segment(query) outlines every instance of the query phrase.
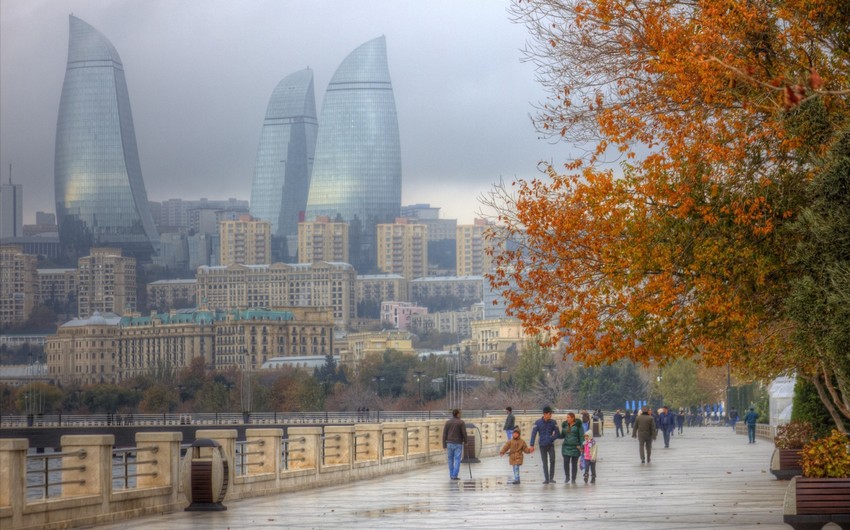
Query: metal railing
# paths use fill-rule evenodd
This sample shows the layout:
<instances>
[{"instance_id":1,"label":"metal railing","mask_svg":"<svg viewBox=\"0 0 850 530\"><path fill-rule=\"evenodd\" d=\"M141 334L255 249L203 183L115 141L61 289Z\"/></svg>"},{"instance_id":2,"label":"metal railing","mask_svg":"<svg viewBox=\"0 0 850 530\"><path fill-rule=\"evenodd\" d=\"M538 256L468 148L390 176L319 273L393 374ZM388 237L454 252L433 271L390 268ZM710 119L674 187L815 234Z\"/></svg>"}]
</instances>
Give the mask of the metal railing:
<instances>
[{"instance_id":1,"label":"metal railing","mask_svg":"<svg viewBox=\"0 0 850 530\"><path fill-rule=\"evenodd\" d=\"M290 463L294 461L298 461L302 462L306 460L305 455L298 458L293 458L292 453L306 453L306 447L292 448L291 444L295 443L304 444L306 441L306 437L300 437L295 439L286 437L287 438L282 438L281 443L282 456L281 461L281 470L286 471L290 470Z\"/></svg>"},{"instance_id":2,"label":"metal railing","mask_svg":"<svg viewBox=\"0 0 850 530\"><path fill-rule=\"evenodd\" d=\"M254 440L252 441L237 441L235 445L235 458L236 460L235 475L244 475L248 474L247 468L250 466L260 466L264 465L264 461L247 462L247 457L251 455L265 455L265 451L261 450L256 450L252 451L248 446L254 446L265 447L265 440Z\"/></svg>"},{"instance_id":3,"label":"metal railing","mask_svg":"<svg viewBox=\"0 0 850 530\"><path fill-rule=\"evenodd\" d=\"M361 450L362 444L358 444L358 440L363 439L368 440L371 436L371 434L367 432L368 433L355 433L353 437L354 451L354 460L358 461L360 456L364 456L369 454L369 448L368 443L365 447L365 450Z\"/></svg>"},{"instance_id":4,"label":"metal railing","mask_svg":"<svg viewBox=\"0 0 850 530\"><path fill-rule=\"evenodd\" d=\"M341 441L341 435L336 435L328 436L324 435L320 437L322 445L321 457L321 461L322 465L326 465L326 456L339 457L341 456L341 452L342 444L334 445L329 445L326 443L330 440ZM328 455L327 450L330 449L337 449L339 452Z\"/></svg>"},{"instance_id":5,"label":"metal railing","mask_svg":"<svg viewBox=\"0 0 850 530\"><path fill-rule=\"evenodd\" d=\"M343 424L374 423L447 419L451 414L447 411L372 411L367 413L353 411L349 412L253 412L249 414L241 413L145 414L74 414L0 415L0 428L53 427L75 426L82 427L180 426L233 425L258 425ZM504 411L488 410L464 410L464 419L473 419L496 415L504 415ZM524 411L513 411L521 415Z\"/></svg>"},{"instance_id":6,"label":"metal railing","mask_svg":"<svg viewBox=\"0 0 850 530\"><path fill-rule=\"evenodd\" d=\"M74 466L63 466L60 459L67 457L76 457L83 461L87 455L86 450L82 449L76 451L44 454L27 455L27 489L41 489L41 498L46 499L50 497L51 487L60 487L66 484L85 484L85 480L67 481L61 480L61 472L74 470L85 471L86 465ZM41 481L36 481L35 477L41 477ZM58 474L60 480L53 480ZM52 465L51 462L58 462ZM40 461L41 465L36 464ZM31 467L30 463L35 464Z\"/></svg>"},{"instance_id":7,"label":"metal railing","mask_svg":"<svg viewBox=\"0 0 850 530\"><path fill-rule=\"evenodd\" d=\"M155 471L143 473L138 473L137 470L139 465L151 464L155 466L159 463L155 458L150 460L138 460L138 453L149 453L156 455L159 449L156 445L147 447L131 448L120 448L112 450L113 464L112 475L113 483L113 487L119 489L128 489L136 486L136 478L142 476L157 476L158 472Z\"/></svg>"}]
</instances>

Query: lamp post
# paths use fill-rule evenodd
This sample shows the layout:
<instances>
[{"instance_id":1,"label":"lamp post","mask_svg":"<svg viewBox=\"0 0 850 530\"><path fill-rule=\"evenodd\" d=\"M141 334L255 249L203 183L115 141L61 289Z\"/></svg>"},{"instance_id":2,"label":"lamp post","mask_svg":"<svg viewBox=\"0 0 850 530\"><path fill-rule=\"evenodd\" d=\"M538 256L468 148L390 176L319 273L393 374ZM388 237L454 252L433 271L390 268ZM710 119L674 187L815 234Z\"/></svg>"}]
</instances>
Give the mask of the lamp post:
<instances>
[{"instance_id":1,"label":"lamp post","mask_svg":"<svg viewBox=\"0 0 850 530\"><path fill-rule=\"evenodd\" d=\"M418 387L419 403L422 404L422 392L421 379L425 372L426 371L420 370L416 370L413 372L417 382L418 383Z\"/></svg>"},{"instance_id":2,"label":"lamp post","mask_svg":"<svg viewBox=\"0 0 850 530\"><path fill-rule=\"evenodd\" d=\"M497 365L493 367L493 371L498 372L499 380L499 390L503 389L502 388L502 374L505 370L506 372L506 367L499 365Z\"/></svg>"},{"instance_id":3,"label":"lamp post","mask_svg":"<svg viewBox=\"0 0 850 530\"><path fill-rule=\"evenodd\" d=\"M373 378L372 376L372 381L377 383L377 394L380 398L381 394L381 382L385 380L385 377L381 376L374 376Z\"/></svg>"}]
</instances>

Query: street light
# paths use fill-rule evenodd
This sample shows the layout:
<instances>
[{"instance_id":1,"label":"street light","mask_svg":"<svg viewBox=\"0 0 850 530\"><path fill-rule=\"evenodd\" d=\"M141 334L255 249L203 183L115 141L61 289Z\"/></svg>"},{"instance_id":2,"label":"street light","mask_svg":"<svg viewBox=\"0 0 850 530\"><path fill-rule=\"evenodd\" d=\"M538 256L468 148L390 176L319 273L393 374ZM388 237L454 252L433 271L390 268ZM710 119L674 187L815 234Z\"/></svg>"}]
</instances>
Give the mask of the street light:
<instances>
[{"instance_id":1,"label":"street light","mask_svg":"<svg viewBox=\"0 0 850 530\"><path fill-rule=\"evenodd\" d=\"M381 392L381 382L385 380L385 377L381 376L376 376L372 377L372 382L377 382L377 394L380 398Z\"/></svg>"},{"instance_id":2,"label":"street light","mask_svg":"<svg viewBox=\"0 0 850 530\"><path fill-rule=\"evenodd\" d=\"M418 384L419 403L421 404L422 402L422 395L421 378L425 371L421 370L416 370L413 372Z\"/></svg>"},{"instance_id":3,"label":"street light","mask_svg":"<svg viewBox=\"0 0 850 530\"><path fill-rule=\"evenodd\" d=\"M503 366L497 365L493 367L493 371L498 372L499 378L499 390L503 389L502 388L502 374L507 368Z\"/></svg>"}]
</instances>

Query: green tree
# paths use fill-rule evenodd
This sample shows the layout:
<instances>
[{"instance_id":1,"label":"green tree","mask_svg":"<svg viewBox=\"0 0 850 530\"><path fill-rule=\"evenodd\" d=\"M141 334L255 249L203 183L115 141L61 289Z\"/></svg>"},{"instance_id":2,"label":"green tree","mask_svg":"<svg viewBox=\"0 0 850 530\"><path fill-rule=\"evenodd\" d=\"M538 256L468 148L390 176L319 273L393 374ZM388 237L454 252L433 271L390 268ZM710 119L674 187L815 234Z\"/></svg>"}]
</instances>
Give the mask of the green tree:
<instances>
[{"instance_id":1,"label":"green tree","mask_svg":"<svg viewBox=\"0 0 850 530\"><path fill-rule=\"evenodd\" d=\"M143 394L143 398L139 406L139 411L143 413L170 413L176 411L180 402L178 389L173 387L162 384L156 384L147 389Z\"/></svg>"},{"instance_id":2,"label":"green tree","mask_svg":"<svg viewBox=\"0 0 850 530\"><path fill-rule=\"evenodd\" d=\"M813 426L816 437L820 437L828 435L835 426L829 413L820 399L818 395L817 390L810 380L805 378L799 377L796 382L794 390L791 419L793 420L808 421Z\"/></svg>"},{"instance_id":3,"label":"green tree","mask_svg":"<svg viewBox=\"0 0 850 530\"><path fill-rule=\"evenodd\" d=\"M709 395L700 387L698 379L698 365L690 359L678 359L663 368L658 386L664 404L674 409L686 408L708 402L714 401L714 396Z\"/></svg>"},{"instance_id":4,"label":"green tree","mask_svg":"<svg viewBox=\"0 0 850 530\"><path fill-rule=\"evenodd\" d=\"M516 369L513 374L513 381L520 391L526 392L531 390L536 383L541 383L545 375L547 368L551 369L554 366L552 353L549 349L542 346L535 339L527 340L519 356L519 361Z\"/></svg>"},{"instance_id":5,"label":"green tree","mask_svg":"<svg viewBox=\"0 0 850 530\"><path fill-rule=\"evenodd\" d=\"M368 357L362 361L359 370L358 380L362 386L375 388L376 393L380 387L379 396L398 397L404 394L405 387L409 379L409 375L418 363L416 355L406 354L393 349L386 349L381 356Z\"/></svg>"},{"instance_id":6,"label":"green tree","mask_svg":"<svg viewBox=\"0 0 850 530\"><path fill-rule=\"evenodd\" d=\"M788 303L789 314L797 324L793 336L797 346L791 353L796 353L797 376L809 380L835 425L845 432L844 421L850 418L850 358L847 354L850 349L850 127L841 134L824 161L823 168L812 181L807 190L808 204L789 228L798 241L794 254L794 262L801 272L793 281Z\"/></svg>"},{"instance_id":7,"label":"green tree","mask_svg":"<svg viewBox=\"0 0 850 530\"><path fill-rule=\"evenodd\" d=\"M272 386L270 400L276 411L321 411L324 407L324 395L322 385L306 371L292 367L284 367L279 370L278 378Z\"/></svg>"}]
</instances>

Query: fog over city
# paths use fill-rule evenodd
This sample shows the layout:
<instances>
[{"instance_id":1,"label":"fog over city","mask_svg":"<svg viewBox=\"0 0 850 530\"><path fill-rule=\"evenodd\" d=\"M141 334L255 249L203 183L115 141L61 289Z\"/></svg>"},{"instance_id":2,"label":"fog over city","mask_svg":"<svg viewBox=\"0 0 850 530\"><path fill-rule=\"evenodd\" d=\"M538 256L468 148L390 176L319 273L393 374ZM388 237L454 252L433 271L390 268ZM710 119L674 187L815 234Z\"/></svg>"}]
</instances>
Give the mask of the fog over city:
<instances>
[{"instance_id":1,"label":"fog over city","mask_svg":"<svg viewBox=\"0 0 850 530\"><path fill-rule=\"evenodd\" d=\"M3 0L0 4L0 174L6 183L11 163L13 182L24 184L25 222L33 222L35 210L54 212L54 149L57 114L68 52L68 15L73 13L105 35L117 49L125 69L144 179L149 199L249 198L259 137L269 97L280 79L307 66L314 71L317 107L321 107L328 81L344 58L362 43L384 34L398 114L402 157L402 203L427 202L442 208L442 216L469 223L478 207L475 199L501 178L534 177L539 160L564 160L566 147L539 139L528 116L545 94L535 82L533 65L520 62L527 30L509 20L505 1L299 1L151 0Z\"/></svg>"}]
</instances>

